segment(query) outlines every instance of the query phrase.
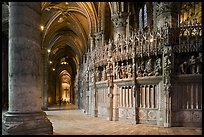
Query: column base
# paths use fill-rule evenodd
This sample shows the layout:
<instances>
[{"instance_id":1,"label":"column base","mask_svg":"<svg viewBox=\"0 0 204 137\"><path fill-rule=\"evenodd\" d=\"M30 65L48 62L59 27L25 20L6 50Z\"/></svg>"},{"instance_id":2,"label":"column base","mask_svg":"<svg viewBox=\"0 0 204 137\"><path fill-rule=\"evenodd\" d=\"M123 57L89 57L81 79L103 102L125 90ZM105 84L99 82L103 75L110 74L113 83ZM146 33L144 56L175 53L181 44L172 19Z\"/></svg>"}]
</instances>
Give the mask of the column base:
<instances>
[{"instance_id":1,"label":"column base","mask_svg":"<svg viewBox=\"0 0 204 137\"><path fill-rule=\"evenodd\" d=\"M52 135L53 133L53 129L52 124L48 118L46 117L46 113L42 111L43 112L33 113L11 113L7 112L3 115L2 124L2 135Z\"/></svg>"},{"instance_id":2,"label":"column base","mask_svg":"<svg viewBox=\"0 0 204 137\"><path fill-rule=\"evenodd\" d=\"M171 127L171 124L169 123L164 123L164 127Z\"/></svg>"},{"instance_id":3,"label":"column base","mask_svg":"<svg viewBox=\"0 0 204 137\"><path fill-rule=\"evenodd\" d=\"M94 117L98 117L98 110L94 110Z\"/></svg>"},{"instance_id":4,"label":"column base","mask_svg":"<svg viewBox=\"0 0 204 137\"><path fill-rule=\"evenodd\" d=\"M113 108L113 116L112 120L114 121L118 121L119 119L119 108Z\"/></svg>"},{"instance_id":5,"label":"column base","mask_svg":"<svg viewBox=\"0 0 204 137\"><path fill-rule=\"evenodd\" d=\"M48 111L48 107L47 106L43 106L40 108L44 111Z\"/></svg>"}]
</instances>

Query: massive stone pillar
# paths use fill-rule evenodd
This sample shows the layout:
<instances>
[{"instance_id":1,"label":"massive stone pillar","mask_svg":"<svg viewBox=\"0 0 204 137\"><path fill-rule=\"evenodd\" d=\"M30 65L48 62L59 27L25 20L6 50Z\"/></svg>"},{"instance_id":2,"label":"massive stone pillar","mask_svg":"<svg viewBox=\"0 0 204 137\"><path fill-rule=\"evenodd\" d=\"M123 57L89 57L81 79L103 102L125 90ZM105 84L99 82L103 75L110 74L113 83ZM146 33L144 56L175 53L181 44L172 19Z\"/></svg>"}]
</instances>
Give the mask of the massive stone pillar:
<instances>
[{"instance_id":1,"label":"massive stone pillar","mask_svg":"<svg viewBox=\"0 0 204 137\"><path fill-rule=\"evenodd\" d=\"M179 3L175 2L154 2L153 5L153 18L155 19L153 23L155 30L157 27L160 28L166 23L164 22L168 22L170 27L177 27L178 23L178 15Z\"/></svg>"},{"instance_id":2,"label":"massive stone pillar","mask_svg":"<svg viewBox=\"0 0 204 137\"><path fill-rule=\"evenodd\" d=\"M127 21L126 21L129 14L128 12L118 12L114 14L113 14L111 18L112 18L112 21L114 25L114 41L118 41L117 40L119 36L120 34L120 36L125 38L126 36L126 27Z\"/></svg>"},{"instance_id":3,"label":"massive stone pillar","mask_svg":"<svg viewBox=\"0 0 204 137\"><path fill-rule=\"evenodd\" d=\"M41 57L41 49L40 45L41 41L40 28L40 3L34 2L12 2L8 4L10 9L9 22L9 108L7 112L3 115L2 126L2 134L8 134L15 135L19 134L23 135L44 134L53 134L53 128L51 123L47 117L46 118L46 113L41 110L42 103L41 92L41 77L40 73L41 69L40 65Z\"/></svg>"},{"instance_id":4,"label":"massive stone pillar","mask_svg":"<svg viewBox=\"0 0 204 137\"><path fill-rule=\"evenodd\" d=\"M48 93L47 95L48 89L48 58L47 51L45 48L42 52L42 61L43 65L42 67L43 71L41 72L43 72L42 76L43 74L42 89L43 105L42 108L44 110L48 110Z\"/></svg>"},{"instance_id":5,"label":"massive stone pillar","mask_svg":"<svg viewBox=\"0 0 204 137\"><path fill-rule=\"evenodd\" d=\"M154 28L159 28L157 29L163 28L165 31L164 37L165 43L163 50L163 88L161 93L160 108L160 119L163 119L164 127L170 127L171 125L171 98L170 94L171 90L171 77L172 69L174 64L173 59L174 54L173 56L171 41L173 41L173 37L178 35L177 33L172 31L170 33L170 28L174 28L178 27L178 15L179 3L171 2L155 2L153 5L153 18L155 19L154 22Z\"/></svg>"}]
</instances>

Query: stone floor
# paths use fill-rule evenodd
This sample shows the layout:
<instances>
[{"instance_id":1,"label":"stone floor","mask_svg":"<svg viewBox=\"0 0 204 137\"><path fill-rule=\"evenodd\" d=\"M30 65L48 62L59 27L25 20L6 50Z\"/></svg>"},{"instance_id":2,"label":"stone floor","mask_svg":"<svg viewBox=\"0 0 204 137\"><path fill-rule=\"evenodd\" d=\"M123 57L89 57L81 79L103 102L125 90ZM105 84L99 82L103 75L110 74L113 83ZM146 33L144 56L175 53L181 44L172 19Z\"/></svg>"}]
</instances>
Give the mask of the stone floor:
<instances>
[{"instance_id":1,"label":"stone floor","mask_svg":"<svg viewBox=\"0 0 204 137\"><path fill-rule=\"evenodd\" d=\"M61 108L59 108L59 106L49 108L49 109L50 110L46 111L47 115L51 122L52 122L54 131L54 135L202 135L202 128L193 128L181 127L163 128L151 125L139 124L135 125L118 121L110 121L103 119L90 116L87 115L82 112L82 110L78 110L74 107L76 106L68 105L70 106L61 106Z\"/></svg>"},{"instance_id":2,"label":"stone floor","mask_svg":"<svg viewBox=\"0 0 204 137\"><path fill-rule=\"evenodd\" d=\"M164 128L151 125L139 124L135 125L118 121L110 121L103 119L90 116L87 115L82 112L82 110L77 110L75 106L73 105L67 105L69 106L62 105L61 107L57 106L53 107L50 107L46 113L48 118L49 118L53 125L54 135L202 135L202 128L194 128L180 127ZM6 111L2 111L2 115L4 112Z\"/></svg>"}]
</instances>

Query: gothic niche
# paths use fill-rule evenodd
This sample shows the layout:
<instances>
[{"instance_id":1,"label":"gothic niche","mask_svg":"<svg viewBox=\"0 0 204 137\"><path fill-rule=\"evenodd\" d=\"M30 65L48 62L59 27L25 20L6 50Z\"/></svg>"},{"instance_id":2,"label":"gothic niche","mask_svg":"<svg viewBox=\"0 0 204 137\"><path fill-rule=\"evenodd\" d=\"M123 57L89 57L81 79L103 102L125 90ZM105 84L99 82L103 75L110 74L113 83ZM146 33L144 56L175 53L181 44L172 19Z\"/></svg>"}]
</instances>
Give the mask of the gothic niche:
<instances>
[{"instance_id":1,"label":"gothic niche","mask_svg":"<svg viewBox=\"0 0 204 137\"><path fill-rule=\"evenodd\" d=\"M202 53L200 52L198 53L192 53L186 54L185 52L185 56L180 54L178 55L176 55L175 60L175 73L180 75L189 74L202 74Z\"/></svg>"},{"instance_id":2,"label":"gothic niche","mask_svg":"<svg viewBox=\"0 0 204 137\"><path fill-rule=\"evenodd\" d=\"M127 60L119 61L115 62L115 79L121 79L128 78L132 78L133 69L132 66L132 60L131 59Z\"/></svg>"},{"instance_id":3,"label":"gothic niche","mask_svg":"<svg viewBox=\"0 0 204 137\"><path fill-rule=\"evenodd\" d=\"M64 104L69 104L71 101L71 95L70 90L71 92L70 88L71 82L71 77L69 73L68 74L67 70L63 70L60 74L61 86L60 95L59 95L61 99L62 99Z\"/></svg>"},{"instance_id":4,"label":"gothic niche","mask_svg":"<svg viewBox=\"0 0 204 137\"><path fill-rule=\"evenodd\" d=\"M161 56L149 56L151 57L146 57L138 59L137 67L138 66L136 69L136 76L139 77L155 76L159 76L162 75L162 63Z\"/></svg>"}]
</instances>

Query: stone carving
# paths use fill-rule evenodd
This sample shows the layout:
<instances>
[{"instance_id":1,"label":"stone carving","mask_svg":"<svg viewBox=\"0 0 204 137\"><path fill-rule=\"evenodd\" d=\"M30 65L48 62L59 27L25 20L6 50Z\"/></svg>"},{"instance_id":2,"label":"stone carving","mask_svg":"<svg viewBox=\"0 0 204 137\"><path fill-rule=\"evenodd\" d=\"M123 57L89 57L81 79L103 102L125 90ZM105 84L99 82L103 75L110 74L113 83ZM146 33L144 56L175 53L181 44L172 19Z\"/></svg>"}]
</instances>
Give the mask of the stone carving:
<instances>
[{"instance_id":1,"label":"stone carving","mask_svg":"<svg viewBox=\"0 0 204 137\"><path fill-rule=\"evenodd\" d=\"M131 78L132 76L132 68L131 64L128 64L127 62L127 78Z\"/></svg>"},{"instance_id":2,"label":"stone carving","mask_svg":"<svg viewBox=\"0 0 204 137\"><path fill-rule=\"evenodd\" d=\"M103 81L107 80L106 67L103 67L102 75L102 79Z\"/></svg>"},{"instance_id":3,"label":"stone carving","mask_svg":"<svg viewBox=\"0 0 204 137\"><path fill-rule=\"evenodd\" d=\"M113 65L111 59L108 59L108 65L106 67L107 76L110 76L112 74L113 70Z\"/></svg>"},{"instance_id":4,"label":"stone carving","mask_svg":"<svg viewBox=\"0 0 204 137\"><path fill-rule=\"evenodd\" d=\"M161 68L162 70L161 65L161 58L158 58L156 61L155 70L154 75L157 76L161 75Z\"/></svg>"},{"instance_id":5,"label":"stone carving","mask_svg":"<svg viewBox=\"0 0 204 137\"><path fill-rule=\"evenodd\" d=\"M122 63L120 68L121 72L120 74L120 78L125 78L126 74L126 69L124 65L124 63Z\"/></svg>"},{"instance_id":6,"label":"stone carving","mask_svg":"<svg viewBox=\"0 0 204 137\"><path fill-rule=\"evenodd\" d=\"M144 71L143 77L144 76L152 76L154 72L153 72L152 59L150 58L147 62L146 67Z\"/></svg>"},{"instance_id":7,"label":"stone carving","mask_svg":"<svg viewBox=\"0 0 204 137\"><path fill-rule=\"evenodd\" d=\"M196 60L193 54L189 60L190 73L193 74L197 73L196 72Z\"/></svg>"},{"instance_id":8,"label":"stone carving","mask_svg":"<svg viewBox=\"0 0 204 137\"><path fill-rule=\"evenodd\" d=\"M171 54L171 50L170 46L168 49L167 46L164 50L164 90L167 96L168 94L169 96L171 84L170 81L171 67L171 59L170 61Z\"/></svg>"},{"instance_id":9,"label":"stone carving","mask_svg":"<svg viewBox=\"0 0 204 137\"><path fill-rule=\"evenodd\" d=\"M117 61L115 68L115 79L119 79L120 77L120 67L118 62Z\"/></svg>"},{"instance_id":10,"label":"stone carving","mask_svg":"<svg viewBox=\"0 0 204 137\"><path fill-rule=\"evenodd\" d=\"M179 65L179 68L180 74L186 74L187 72L187 65L188 65L186 61L185 61Z\"/></svg>"},{"instance_id":11,"label":"stone carving","mask_svg":"<svg viewBox=\"0 0 204 137\"><path fill-rule=\"evenodd\" d=\"M108 47L108 57L111 58L112 56L112 43L110 39L109 38ZM104 52L103 50L102 52Z\"/></svg>"},{"instance_id":12,"label":"stone carving","mask_svg":"<svg viewBox=\"0 0 204 137\"><path fill-rule=\"evenodd\" d=\"M96 70L96 75L97 81L96 79L97 83L99 81L101 81L102 75L100 70L99 69L98 67Z\"/></svg>"},{"instance_id":13,"label":"stone carving","mask_svg":"<svg viewBox=\"0 0 204 137\"><path fill-rule=\"evenodd\" d=\"M115 28L124 27L126 26L127 22L126 21L129 13L125 12L121 12L114 14L112 17L112 21L113 23Z\"/></svg>"},{"instance_id":14,"label":"stone carving","mask_svg":"<svg viewBox=\"0 0 204 137\"><path fill-rule=\"evenodd\" d=\"M196 55L192 55L186 59L181 63L179 64L180 63L176 63L180 65L176 65L175 68L175 70L178 66L178 74L202 74L202 53L199 53L197 57L194 56ZM177 62L179 61L177 60L176 60Z\"/></svg>"},{"instance_id":15,"label":"stone carving","mask_svg":"<svg viewBox=\"0 0 204 137\"><path fill-rule=\"evenodd\" d=\"M196 61L196 67L197 65L196 70L197 75L198 74L202 74L202 53L199 53L199 54Z\"/></svg>"},{"instance_id":16,"label":"stone carving","mask_svg":"<svg viewBox=\"0 0 204 137\"><path fill-rule=\"evenodd\" d=\"M136 73L137 75L137 77L142 77L144 72L144 62L142 62L138 68Z\"/></svg>"}]
</instances>

